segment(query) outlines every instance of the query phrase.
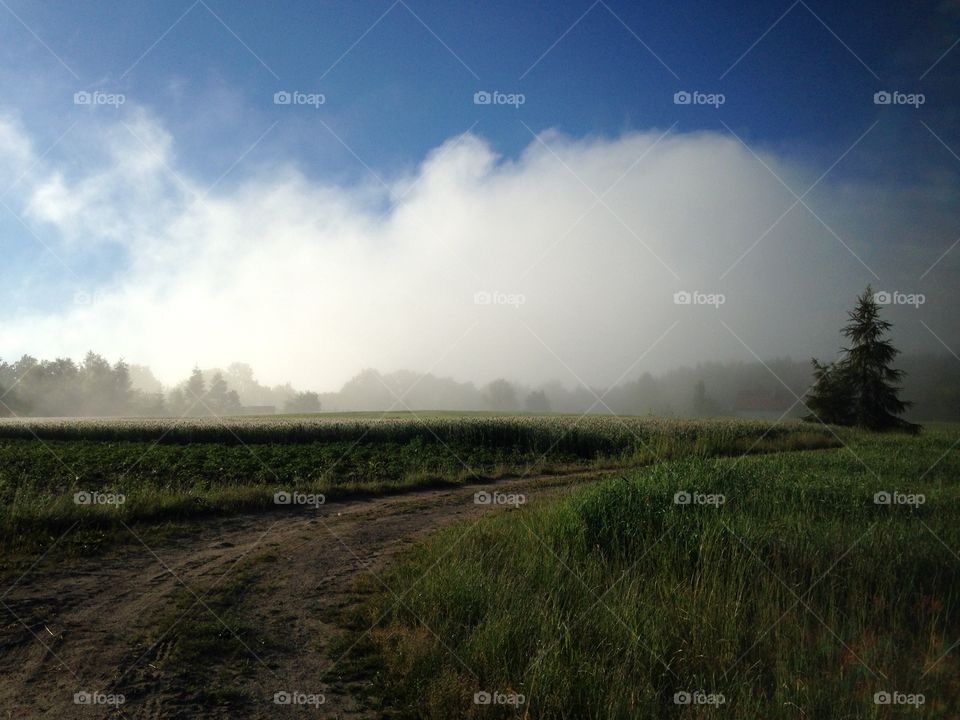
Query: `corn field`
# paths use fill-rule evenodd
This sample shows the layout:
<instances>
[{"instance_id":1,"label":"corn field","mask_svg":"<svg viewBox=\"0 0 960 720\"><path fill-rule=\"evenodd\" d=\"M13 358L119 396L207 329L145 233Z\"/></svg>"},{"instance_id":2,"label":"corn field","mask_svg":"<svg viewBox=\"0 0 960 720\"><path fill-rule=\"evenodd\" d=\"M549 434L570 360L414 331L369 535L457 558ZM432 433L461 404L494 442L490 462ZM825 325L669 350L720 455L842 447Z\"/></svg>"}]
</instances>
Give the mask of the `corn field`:
<instances>
[{"instance_id":1,"label":"corn field","mask_svg":"<svg viewBox=\"0 0 960 720\"><path fill-rule=\"evenodd\" d=\"M751 442L779 441L793 435L821 444L833 444L829 428L794 422L773 423L760 421L672 419L589 415L585 416L521 416L366 418L355 419L312 417L150 419L126 418L0 419L0 439L32 439L62 441L146 441L161 444L293 444L335 442L352 442L368 444L417 442L513 449L537 453L558 452L585 457L599 454L667 450L672 446L695 447L705 452Z\"/></svg>"}]
</instances>

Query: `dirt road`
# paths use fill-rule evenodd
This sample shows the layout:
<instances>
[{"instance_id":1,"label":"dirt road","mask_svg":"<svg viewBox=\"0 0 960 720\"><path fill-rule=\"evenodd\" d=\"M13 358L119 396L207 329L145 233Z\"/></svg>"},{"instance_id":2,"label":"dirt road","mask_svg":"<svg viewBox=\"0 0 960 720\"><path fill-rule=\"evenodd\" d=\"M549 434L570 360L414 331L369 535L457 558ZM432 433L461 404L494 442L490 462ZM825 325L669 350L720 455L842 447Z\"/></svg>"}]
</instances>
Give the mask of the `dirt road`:
<instances>
[{"instance_id":1,"label":"dirt road","mask_svg":"<svg viewBox=\"0 0 960 720\"><path fill-rule=\"evenodd\" d=\"M139 543L113 557L34 569L14 585L10 579L0 586L0 718L274 718L278 717L361 718L381 716L369 708L369 674L352 667L349 649L345 652L344 610L357 602L357 581L366 576L380 588L379 573L392 555L434 529L503 509L474 502L474 492L493 489L487 484L325 504L318 510L297 509L203 521L174 539L148 545ZM529 478L497 483L496 489L524 493L531 503L572 484L600 477L601 473ZM197 642L205 659L198 665L189 664L190 642ZM300 693L289 707L274 703L275 693ZM95 704L76 704L75 693L101 693ZM123 704L103 704L109 696L123 694ZM389 588L399 597L407 588ZM219 653L219 643L230 652Z\"/></svg>"}]
</instances>

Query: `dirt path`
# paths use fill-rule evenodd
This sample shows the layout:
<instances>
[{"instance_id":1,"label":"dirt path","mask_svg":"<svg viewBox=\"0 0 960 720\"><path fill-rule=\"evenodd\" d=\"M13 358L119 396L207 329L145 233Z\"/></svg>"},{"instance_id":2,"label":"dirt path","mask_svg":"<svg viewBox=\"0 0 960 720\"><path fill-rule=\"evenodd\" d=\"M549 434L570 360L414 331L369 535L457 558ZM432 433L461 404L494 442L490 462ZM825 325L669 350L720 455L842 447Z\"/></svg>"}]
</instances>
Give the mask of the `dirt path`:
<instances>
[{"instance_id":1,"label":"dirt path","mask_svg":"<svg viewBox=\"0 0 960 720\"><path fill-rule=\"evenodd\" d=\"M350 653L343 654L342 610L356 602L357 581L363 577L376 579L390 557L431 530L500 509L496 506L473 503L473 494L492 485L467 485L455 488L325 504L321 509L263 513L196 523L186 535L149 548L140 544L116 557L30 572L11 589L9 580L0 589L0 718L273 718L287 716L329 718L379 717L365 707L370 688L365 673L350 669ZM603 473L542 477L496 483L498 491L524 492L531 503L570 484L596 478ZM211 642L214 652L218 643L233 650L227 657L215 656L209 665L191 666L176 654L191 640ZM84 691L123 694L126 702L114 707L76 705L73 694ZM273 703L277 691L324 695L324 703L286 706ZM242 610L235 618L233 599ZM406 588L392 588L400 596Z\"/></svg>"}]
</instances>

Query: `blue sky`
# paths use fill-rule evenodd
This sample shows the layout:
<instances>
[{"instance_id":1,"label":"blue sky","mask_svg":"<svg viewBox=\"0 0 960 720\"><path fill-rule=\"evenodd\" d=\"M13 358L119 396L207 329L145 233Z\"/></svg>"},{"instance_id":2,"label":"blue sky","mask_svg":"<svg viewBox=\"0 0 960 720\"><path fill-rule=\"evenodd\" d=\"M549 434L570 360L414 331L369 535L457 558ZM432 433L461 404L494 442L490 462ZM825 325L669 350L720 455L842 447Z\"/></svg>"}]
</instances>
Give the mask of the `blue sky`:
<instances>
[{"instance_id":1,"label":"blue sky","mask_svg":"<svg viewBox=\"0 0 960 720\"><path fill-rule=\"evenodd\" d=\"M112 188L109 201L132 215L164 205L185 184L210 189L212 199L239 194L252 182L276 183L286 167L317 188L349 189L357 212L389 213L395 198L376 196L378 183L418 177L422 162L446 142L468 134L480 138L499 163L520 163L545 131L579 142L606 142L638 132L697 138L699 133L744 142L743 152L782 161L796 195L828 172L807 200L828 203L848 190L862 205L869 196L887 208L896 197L898 228L920 225L914 247L905 250L909 275L882 277L890 286L918 287L920 273L960 236L960 224L950 224L960 167L960 125L958 121L960 2L944 2L921 11L892 1L875 7L820 2L736 3L516 2L455 3L436 1L230 3L219 0L171 2L37 2L5 0L0 5L0 112L31 145L30 157L0 208L1 319L54 316L72 293L113 292L145 257L125 242L69 240L68 207L36 213L37 192L61 176L77 197L82 181L117 159L116 133L136 127L135 138L158 162L155 195L135 206L126 195L140 188ZM842 241L833 247L848 262L877 240L834 231L865 208L839 204L820 225ZM893 252L859 261L860 286L903 264ZM121 107L75 105L74 92L123 94ZM277 105L273 97L279 91L323 94L323 105ZM922 94L923 105L876 105L873 96L880 91ZM520 106L474 104L477 91L524 95ZM722 105L677 105L676 92L722 95ZM949 256L937 271L923 278L935 290L951 286L943 271L955 268ZM0 343L0 355L21 351L20 342ZM131 355L118 339L111 350ZM184 217L173 211L162 223ZM135 227L150 226L138 215Z\"/></svg>"},{"instance_id":2,"label":"blue sky","mask_svg":"<svg viewBox=\"0 0 960 720\"><path fill-rule=\"evenodd\" d=\"M557 3L315 2L230 3L221 1L41 3L7 0L2 29L7 91L43 139L55 140L70 118L86 110L69 104L74 87L120 92L153 110L175 133L192 168L214 180L276 120L281 124L260 145L264 156L282 147L318 174L363 172L354 158L305 113L295 117L271 102L277 88L324 93L328 102L318 113L366 163L381 169L415 163L442 141L473 126L505 153L517 153L531 137L519 119L535 130L553 126L577 136L677 125L682 130L721 128L720 119L753 141L783 144L830 160L886 109L871 104L874 91L890 89L927 93L924 118L955 119L960 53L951 53L929 68L956 39L958 10L918 12L898 2L866 10L856 3L695 3L561 2ZM514 112L486 113L471 102L477 89L523 92L527 103ZM724 93L726 101L718 113L672 104L677 89ZM918 125L901 139L933 153L936 141ZM941 122L936 131L951 147L959 143L955 122Z\"/></svg>"}]
</instances>

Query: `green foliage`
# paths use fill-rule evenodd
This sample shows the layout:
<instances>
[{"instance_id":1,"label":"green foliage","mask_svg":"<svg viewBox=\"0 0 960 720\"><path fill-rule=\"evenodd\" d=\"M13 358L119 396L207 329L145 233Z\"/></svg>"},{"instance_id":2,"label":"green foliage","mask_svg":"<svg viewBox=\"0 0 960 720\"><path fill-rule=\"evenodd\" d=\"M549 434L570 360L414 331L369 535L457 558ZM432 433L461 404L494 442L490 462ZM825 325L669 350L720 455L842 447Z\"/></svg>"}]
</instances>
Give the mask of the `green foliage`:
<instances>
[{"instance_id":1,"label":"green foliage","mask_svg":"<svg viewBox=\"0 0 960 720\"><path fill-rule=\"evenodd\" d=\"M9 390L0 394L0 415L43 415L58 416L78 414L96 416L137 412L146 401L146 395L132 390L129 367L122 359L111 366L102 356L89 352L80 365L65 357L50 361L39 361L27 354L11 365L0 361L0 378Z\"/></svg>"},{"instance_id":2,"label":"green foliage","mask_svg":"<svg viewBox=\"0 0 960 720\"><path fill-rule=\"evenodd\" d=\"M824 365L813 359L815 383L807 402L812 413L811 420L843 425L853 425L872 430L898 429L915 431L920 428L899 418L911 404L898 398L903 372L891 366L899 352L885 336L892 327L891 323L880 318L880 308L869 285L858 298L855 309L849 313L849 322L841 331L853 344L844 350L844 357L835 363Z\"/></svg>"},{"instance_id":3,"label":"green foliage","mask_svg":"<svg viewBox=\"0 0 960 720\"><path fill-rule=\"evenodd\" d=\"M675 445L683 449L693 445L708 453L711 447L725 448L763 438L771 441L801 432L830 437L829 431L792 422L775 423L740 420L703 420L605 416L601 415L533 417L520 415L436 413L430 415L363 413L338 416L282 416L211 418L7 419L0 420L0 438L53 440L142 441L163 444L209 443L228 444L299 443L363 441L368 443L421 441L491 448L516 448L531 452L562 452L586 458L615 454L629 456L642 452L654 459L668 457Z\"/></svg>"},{"instance_id":4,"label":"green foliage","mask_svg":"<svg viewBox=\"0 0 960 720\"><path fill-rule=\"evenodd\" d=\"M665 421L608 417L437 417L421 420L412 417L335 419L305 417L163 420L7 420L0 421L0 545L24 548L63 531L78 520L82 529L109 528L123 522L157 522L197 515L273 507L273 494L281 490L320 493L333 497L360 492L376 492L514 474L647 463L670 457L767 451L787 447L825 447L835 442L825 428L814 432L800 423L785 423L772 428L761 423ZM76 505L72 497L79 491L124 494L126 501L120 506Z\"/></svg>"},{"instance_id":5,"label":"green foliage","mask_svg":"<svg viewBox=\"0 0 960 720\"><path fill-rule=\"evenodd\" d=\"M822 364L815 357L812 361L815 382L805 402L811 413L809 420L840 425L855 425L853 384L848 376L846 365L841 362Z\"/></svg>"},{"instance_id":6,"label":"green foliage","mask_svg":"<svg viewBox=\"0 0 960 720\"><path fill-rule=\"evenodd\" d=\"M952 548L960 548L960 456L948 453L960 430L932 429L921 438L844 431L851 449L724 459L686 458L580 488L553 502L510 510L441 532L403 556L385 577L373 600L358 617L357 633L375 627L360 643L378 666L381 697L404 718L514 717L608 719L722 717L732 719L886 717L886 708L874 704L874 692L923 693L923 717L955 718L960 710L960 654L950 648L960 636L960 566ZM527 701L519 709L479 707L471 701L478 690L522 693ZM675 692L721 693L727 701L719 707L676 704ZM875 492L924 493L920 506L875 504ZM674 503L677 492L726 497L719 506Z\"/></svg>"}]
</instances>

